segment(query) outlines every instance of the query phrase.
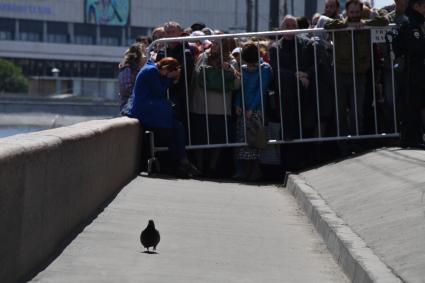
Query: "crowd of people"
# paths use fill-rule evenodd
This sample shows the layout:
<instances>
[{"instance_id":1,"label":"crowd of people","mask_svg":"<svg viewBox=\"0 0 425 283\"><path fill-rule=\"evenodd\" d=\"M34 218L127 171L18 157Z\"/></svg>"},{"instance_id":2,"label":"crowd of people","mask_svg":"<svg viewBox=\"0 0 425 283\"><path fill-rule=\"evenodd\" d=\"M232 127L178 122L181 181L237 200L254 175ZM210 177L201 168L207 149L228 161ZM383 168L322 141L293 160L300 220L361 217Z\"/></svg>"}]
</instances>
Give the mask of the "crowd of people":
<instances>
[{"instance_id":1,"label":"crowd of people","mask_svg":"<svg viewBox=\"0 0 425 283\"><path fill-rule=\"evenodd\" d=\"M310 19L286 15L281 22L279 29L287 31L309 29L305 32L283 33L277 36L249 38L236 37L224 37L220 39L179 40L151 45L153 41L162 38L180 38L224 34L199 22L185 28L172 20L154 29L151 37L141 37L125 52L118 79L119 83L121 114L138 119L143 127L154 132L158 143L166 143L176 163L176 171L179 176L190 177L202 174L213 176L218 172L218 163L224 148L216 147L195 150L190 162L185 145L210 145L248 142L248 146L233 149L234 179L254 181L261 179L260 163L285 167L293 154L299 160L306 154L304 149L284 153L279 146L265 146L261 138L289 140L384 133L395 133L400 125L402 146L422 147L425 121L425 0L395 0L394 5L378 9L373 9L367 1L349 0L341 8L338 0L327 0L322 14L317 13ZM398 28L386 34L386 42L371 42L371 31L366 26L385 26L392 23ZM341 153L352 150L350 143L338 143Z\"/></svg>"}]
</instances>

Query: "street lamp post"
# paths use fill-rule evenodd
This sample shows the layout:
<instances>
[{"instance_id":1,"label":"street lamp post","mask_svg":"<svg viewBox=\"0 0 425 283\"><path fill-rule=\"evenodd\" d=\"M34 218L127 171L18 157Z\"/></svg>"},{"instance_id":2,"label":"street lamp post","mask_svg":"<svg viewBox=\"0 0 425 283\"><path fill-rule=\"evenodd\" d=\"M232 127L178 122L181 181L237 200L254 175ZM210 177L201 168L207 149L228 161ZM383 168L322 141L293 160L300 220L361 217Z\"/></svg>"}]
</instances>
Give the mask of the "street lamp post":
<instances>
[{"instance_id":1,"label":"street lamp post","mask_svg":"<svg viewBox=\"0 0 425 283\"><path fill-rule=\"evenodd\" d=\"M57 68L55 67L51 69L51 71L52 73L55 78L56 85L56 89L55 94L60 94L61 92L61 82L59 78L59 76L60 70Z\"/></svg>"}]
</instances>

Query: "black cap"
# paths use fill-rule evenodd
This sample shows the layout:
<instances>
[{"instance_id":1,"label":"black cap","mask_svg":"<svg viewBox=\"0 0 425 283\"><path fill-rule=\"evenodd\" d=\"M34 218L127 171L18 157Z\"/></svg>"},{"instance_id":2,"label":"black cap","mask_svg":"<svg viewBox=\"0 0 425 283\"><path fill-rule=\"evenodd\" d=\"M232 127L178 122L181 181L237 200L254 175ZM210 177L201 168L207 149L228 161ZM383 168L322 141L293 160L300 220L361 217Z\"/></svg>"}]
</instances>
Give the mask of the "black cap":
<instances>
[{"instance_id":1,"label":"black cap","mask_svg":"<svg viewBox=\"0 0 425 283\"><path fill-rule=\"evenodd\" d=\"M192 31L197 31L197 30L201 31L202 29L206 27L207 26L203 23L199 22L196 22L192 24L191 27Z\"/></svg>"}]
</instances>

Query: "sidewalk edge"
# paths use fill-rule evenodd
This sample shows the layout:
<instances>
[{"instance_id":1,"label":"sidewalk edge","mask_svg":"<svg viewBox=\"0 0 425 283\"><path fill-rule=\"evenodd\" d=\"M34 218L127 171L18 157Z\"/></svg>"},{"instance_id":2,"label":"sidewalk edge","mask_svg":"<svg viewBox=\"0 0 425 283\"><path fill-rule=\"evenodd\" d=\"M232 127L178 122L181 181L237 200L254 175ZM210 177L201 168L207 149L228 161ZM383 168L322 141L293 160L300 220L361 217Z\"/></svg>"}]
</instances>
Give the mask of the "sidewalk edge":
<instances>
[{"instance_id":1,"label":"sidewalk edge","mask_svg":"<svg viewBox=\"0 0 425 283\"><path fill-rule=\"evenodd\" d=\"M351 281L361 283L370 283L374 282L379 283L390 283L395 282L400 283L404 281L390 270L391 269L384 263L380 259L366 244L358 235L354 233L348 225L330 208L326 202L315 189L308 184L299 175L290 175L286 187L296 199L299 205L305 212L323 239L328 249Z\"/></svg>"}]
</instances>

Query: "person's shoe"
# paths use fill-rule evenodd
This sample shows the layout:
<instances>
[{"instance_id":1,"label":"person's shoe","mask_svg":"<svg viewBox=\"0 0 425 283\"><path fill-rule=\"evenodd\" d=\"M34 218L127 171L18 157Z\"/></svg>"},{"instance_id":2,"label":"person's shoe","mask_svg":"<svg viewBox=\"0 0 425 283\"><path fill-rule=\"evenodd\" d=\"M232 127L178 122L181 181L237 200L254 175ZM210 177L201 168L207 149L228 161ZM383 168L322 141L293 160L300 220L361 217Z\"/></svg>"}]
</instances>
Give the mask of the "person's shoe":
<instances>
[{"instance_id":1,"label":"person's shoe","mask_svg":"<svg viewBox=\"0 0 425 283\"><path fill-rule=\"evenodd\" d=\"M404 147L405 148L410 149L414 149L425 150L425 144L421 143L415 143L413 144L414 143L410 144Z\"/></svg>"},{"instance_id":2,"label":"person's shoe","mask_svg":"<svg viewBox=\"0 0 425 283\"><path fill-rule=\"evenodd\" d=\"M402 140L400 143L400 147L402 148L409 149L425 149L425 143L412 140Z\"/></svg>"},{"instance_id":3,"label":"person's shoe","mask_svg":"<svg viewBox=\"0 0 425 283\"><path fill-rule=\"evenodd\" d=\"M246 175L245 174L237 173L235 174L230 178L236 181L242 181L246 179Z\"/></svg>"},{"instance_id":4,"label":"person's shoe","mask_svg":"<svg viewBox=\"0 0 425 283\"><path fill-rule=\"evenodd\" d=\"M236 160L235 169L236 172L235 173L231 178L236 181L242 181L246 179L247 177L248 168L247 167L247 162L244 160Z\"/></svg>"},{"instance_id":5,"label":"person's shoe","mask_svg":"<svg viewBox=\"0 0 425 283\"><path fill-rule=\"evenodd\" d=\"M211 178L216 178L220 177L220 172L215 168L212 168L208 169L208 170L206 174L206 177Z\"/></svg>"},{"instance_id":6,"label":"person's shoe","mask_svg":"<svg viewBox=\"0 0 425 283\"><path fill-rule=\"evenodd\" d=\"M251 171L248 176L247 181L252 182L258 182L262 180L262 174L258 161L250 161L252 162Z\"/></svg>"},{"instance_id":7,"label":"person's shoe","mask_svg":"<svg viewBox=\"0 0 425 283\"><path fill-rule=\"evenodd\" d=\"M189 163L181 163L178 167L176 173L177 176L181 178L191 178L200 176L202 174L193 164Z\"/></svg>"},{"instance_id":8,"label":"person's shoe","mask_svg":"<svg viewBox=\"0 0 425 283\"><path fill-rule=\"evenodd\" d=\"M191 163L189 163L188 166L188 172L191 177L198 177L202 175L202 172L199 170L198 170L196 166Z\"/></svg>"},{"instance_id":9,"label":"person's shoe","mask_svg":"<svg viewBox=\"0 0 425 283\"><path fill-rule=\"evenodd\" d=\"M178 166L178 168L176 170L175 174L177 178L185 179L189 179L190 177L185 168L182 167L184 166Z\"/></svg>"}]
</instances>

